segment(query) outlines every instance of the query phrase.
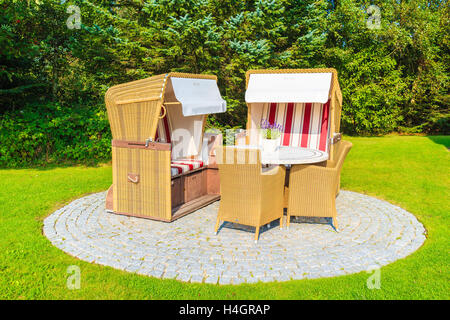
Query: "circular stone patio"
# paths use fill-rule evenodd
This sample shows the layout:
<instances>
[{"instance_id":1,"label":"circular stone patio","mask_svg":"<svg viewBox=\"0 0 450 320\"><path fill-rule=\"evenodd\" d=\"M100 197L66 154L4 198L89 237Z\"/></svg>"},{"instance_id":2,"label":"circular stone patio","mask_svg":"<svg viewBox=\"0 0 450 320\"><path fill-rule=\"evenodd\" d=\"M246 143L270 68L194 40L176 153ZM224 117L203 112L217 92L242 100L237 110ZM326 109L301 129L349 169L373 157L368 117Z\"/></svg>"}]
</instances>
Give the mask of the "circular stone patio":
<instances>
[{"instance_id":1,"label":"circular stone patio","mask_svg":"<svg viewBox=\"0 0 450 320\"><path fill-rule=\"evenodd\" d=\"M104 210L106 192L92 194L74 201L47 217L44 222L44 233L55 246L82 260L154 277L176 279L182 281L228 284L279 281L294 279L329 277L366 271L371 268L388 264L410 254L419 248L425 240L425 229L412 214L396 206L369 196L342 190L336 201L340 231L335 232L327 219L293 218L289 229L280 230L277 222L262 228L259 243L254 243L254 229L228 223L223 224L218 235L213 234L219 201L171 223L167 223L112 214Z\"/></svg>"}]
</instances>

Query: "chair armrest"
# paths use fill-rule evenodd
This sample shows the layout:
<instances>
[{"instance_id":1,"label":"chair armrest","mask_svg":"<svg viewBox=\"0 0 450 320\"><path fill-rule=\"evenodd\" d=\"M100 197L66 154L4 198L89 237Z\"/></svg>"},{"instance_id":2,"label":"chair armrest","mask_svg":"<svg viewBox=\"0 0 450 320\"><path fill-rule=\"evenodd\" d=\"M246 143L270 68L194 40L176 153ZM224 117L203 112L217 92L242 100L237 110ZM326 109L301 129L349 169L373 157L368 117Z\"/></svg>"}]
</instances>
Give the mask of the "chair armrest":
<instances>
[{"instance_id":1,"label":"chair armrest","mask_svg":"<svg viewBox=\"0 0 450 320\"><path fill-rule=\"evenodd\" d=\"M296 170L301 170L304 172L308 172L316 173L325 172L332 175L332 174L337 173L337 169L334 167L330 167L322 165L308 164L296 164L292 165L292 169L296 168ZM329 160L325 161L326 165L332 164L335 162L329 162Z\"/></svg>"}]
</instances>

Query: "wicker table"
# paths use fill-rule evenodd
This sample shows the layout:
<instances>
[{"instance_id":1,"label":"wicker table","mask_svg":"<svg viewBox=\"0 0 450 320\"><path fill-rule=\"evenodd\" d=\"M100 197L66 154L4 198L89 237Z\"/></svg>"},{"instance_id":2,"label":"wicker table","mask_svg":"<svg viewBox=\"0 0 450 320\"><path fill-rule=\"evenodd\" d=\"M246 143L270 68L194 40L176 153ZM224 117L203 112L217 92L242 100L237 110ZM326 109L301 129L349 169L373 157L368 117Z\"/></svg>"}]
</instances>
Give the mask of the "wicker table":
<instances>
[{"instance_id":1,"label":"wicker table","mask_svg":"<svg viewBox=\"0 0 450 320\"><path fill-rule=\"evenodd\" d=\"M276 164L283 165L304 164L315 163L324 161L328 160L329 155L325 152L313 149L303 148L297 147L281 146L276 149L276 152L265 152L262 149L261 156L261 162L264 164Z\"/></svg>"}]
</instances>

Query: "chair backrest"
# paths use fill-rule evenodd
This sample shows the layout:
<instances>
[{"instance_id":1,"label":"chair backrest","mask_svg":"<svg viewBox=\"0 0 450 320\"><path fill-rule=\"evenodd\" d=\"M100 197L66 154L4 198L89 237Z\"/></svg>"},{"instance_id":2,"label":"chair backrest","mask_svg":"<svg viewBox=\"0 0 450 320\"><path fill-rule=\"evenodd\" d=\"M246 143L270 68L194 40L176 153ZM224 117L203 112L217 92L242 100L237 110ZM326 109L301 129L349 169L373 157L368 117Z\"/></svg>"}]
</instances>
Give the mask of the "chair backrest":
<instances>
[{"instance_id":1,"label":"chair backrest","mask_svg":"<svg viewBox=\"0 0 450 320\"><path fill-rule=\"evenodd\" d=\"M240 206L239 211L248 212L258 206L261 201L244 201L248 199L256 200L261 198L261 190L257 187L261 185L261 157L260 150L256 148L243 148L231 146L224 147L219 145L216 149L216 161L219 169L221 193L222 201L227 202L227 205L232 205L234 202ZM248 203L248 207L246 204L242 208L242 203Z\"/></svg>"},{"instance_id":2,"label":"chair backrest","mask_svg":"<svg viewBox=\"0 0 450 320\"><path fill-rule=\"evenodd\" d=\"M280 145L287 146L303 147L329 152L330 106L330 100L326 103L275 103L253 104L251 115L251 128L257 128L266 123L272 125L276 124L281 126L282 130L282 134L280 140ZM254 141L251 143L258 143Z\"/></svg>"},{"instance_id":3,"label":"chair backrest","mask_svg":"<svg viewBox=\"0 0 450 320\"><path fill-rule=\"evenodd\" d=\"M258 176L259 177L261 173L261 149L254 147L223 146L216 146L215 150L216 154L216 162L219 166L219 170L223 169L228 172L229 171L232 175L236 175L243 174L251 178Z\"/></svg>"}]
</instances>

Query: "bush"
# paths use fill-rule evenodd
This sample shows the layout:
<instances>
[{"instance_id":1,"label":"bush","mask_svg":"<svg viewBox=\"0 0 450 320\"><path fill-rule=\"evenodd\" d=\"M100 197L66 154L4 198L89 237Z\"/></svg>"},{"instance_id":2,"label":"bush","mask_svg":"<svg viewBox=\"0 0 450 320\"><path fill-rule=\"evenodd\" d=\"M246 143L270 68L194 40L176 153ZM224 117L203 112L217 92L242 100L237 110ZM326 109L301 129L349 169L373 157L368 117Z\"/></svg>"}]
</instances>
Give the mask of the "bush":
<instances>
[{"instance_id":1,"label":"bush","mask_svg":"<svg viewBox=\"0 0 450 320\"><path fill-rule=\"evenodd\" d=\"M110 134L103 101L106 90L114 85L172 71L218 75L220 91L227 102L227 112L208 117L209 127L228 129L244 128L247 120L247 108L245 102L245 72L250 69L311 68L333 67L337 70L343 97L341 131L350 135L378 135L393 132L439 134L449 134L450 81L448 9L442 2L412 1L378 1L382 15L380 28L368 28L368 1L351 0L339 1L302 0L204 1L181 0L173 1L122 1L111 8L111 1L47 1L20 1L0 0L0 144L0 166L22 166L53 162L96 162L110 157ZM64 21L70 18L67 9L70 4L79 5L81 12L81 28L70 29Z\"/></svg>"},{"instance_id":2,"label":"bush","mask_svg":"<svg viewBox=\"0 0 450 320\"><path fill-rule=\"evenodd\" d=\"M46 163L59 162L93 163L110 159L110 146L111 136L105 106L96 106L92 107L80 106L68 107L55 103L27 105L19 111L4 113L0 119L0 167L17 167L29 165L38 165Z\"/></svg>"}]
</instances>

